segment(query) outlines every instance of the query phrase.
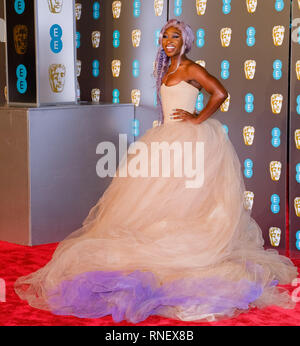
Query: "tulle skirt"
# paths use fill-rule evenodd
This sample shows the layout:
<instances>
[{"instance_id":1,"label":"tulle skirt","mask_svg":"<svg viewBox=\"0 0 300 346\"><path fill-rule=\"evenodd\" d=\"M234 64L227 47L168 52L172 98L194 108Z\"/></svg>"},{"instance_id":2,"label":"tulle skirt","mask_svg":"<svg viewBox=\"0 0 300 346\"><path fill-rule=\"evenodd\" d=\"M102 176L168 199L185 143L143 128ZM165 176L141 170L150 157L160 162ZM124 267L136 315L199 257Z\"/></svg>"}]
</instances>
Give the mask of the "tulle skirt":
<instances>
[{"instance_id":1,"label":"tulle skirt","mask_svg":"<svg viewBox=\"0 0 300 346\"><path fill-rule=\"evenodd\" d=\"M17 279L15 289L18 295L33 307L48 310L57 315L72 315L80 317L94 318L111 315L116 322L124 320L136 323L146 319L150 314L188 321L213 320L230 317L255 307L277 305L287 308L293 308L294 304L288 293L277 285L290 284L297 275L297 270L290 260L273 249L264 250L261 230L244 205L244 195L245 188L239 159L222 125L218 120L211 118L197 125L187 122L173 122L149 129L140 139L129 148L106 191L91 210L80 228L60 242L51 259L44 267L33 273ZM170 157L170 170L162 174L163 154L155 161L152 155L156 144L163 143L169 145L176 142L177 148ZM186 167L186 174L178 174L180 168Z\"/></svg>"}]
</instances>

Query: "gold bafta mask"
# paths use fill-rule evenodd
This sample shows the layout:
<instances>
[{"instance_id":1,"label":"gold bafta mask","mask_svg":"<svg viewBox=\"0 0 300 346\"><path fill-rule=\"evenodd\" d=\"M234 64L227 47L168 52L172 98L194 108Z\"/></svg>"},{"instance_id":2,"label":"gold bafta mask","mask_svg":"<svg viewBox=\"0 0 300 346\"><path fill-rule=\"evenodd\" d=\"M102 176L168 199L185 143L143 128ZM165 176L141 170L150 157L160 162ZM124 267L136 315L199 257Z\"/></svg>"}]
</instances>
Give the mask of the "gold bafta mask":
<instances>
[{"instance_id":1,"label":"gold bafta mask","mask_svg":"<svg viewBox=\"0 0 300 346\"><path fill-rule=\"evenodd\" d=\"M300 80L300 60L296 61L296 75L298 80Z\"/></svg>"},{"instance_id":2,"label":"gold bafta mask","mask_svg":"<svg viewBox=\"0 0 300 346\"><path fill-rule=\"evenodd\" d=\"M251 191L244 191L244 208L248 210L252 210L254 199L254 193Z\"/></svg>"},{"instance_id":3,"label":"gold bafta mask","mask_svg":"<svg viewBox=\"0 0 300 346\"><path fill-rule=\"evenodd\" d=\"M139 47L141 36L141 30L137 29L136 29L132 31L132 41L133 47Z\"/></svg>"},{"instance_id":4,"label":"gold bafta mask","mask_svg":"<svg viewBox=\"0 0 300 346\"><path fill-rule=\"evenodd\" d=\"M246 79L248 79L249 80L254 78L256 67L256 61L254 60L246 60L244 63L244 70Z\"/></svg>"},{"instance_id":5,"label":"gold bafta mask","mask_svg":"<svg viewBox=\"0 0 300 346\"><path fill-rule=\"evenodd\" d=\"M229 110L230 102L230 97L231 99L229 92L227 97L220 107L220 110L223 112L227 112Z\"/></svg>"},{"instance_id":6,"label":"gold bafta mask","mask_svg":"<svg viewBox=\"0 0 300 346\"><path fill-rule=\"evenodd\" d=\"M155 120L154 119L152 126L153 128L161 125L161 121Z\"/></svg>"},{"instance_id":7,"label":"gold bafta mask","mask_svg":"<svg viewBox=\"0 0 300 346\"><path fill-rule=\"evenodd\" d=\"M7 86L5 86L4 89L4 95L6 103L8 102L8 100L7 95L8 97L7 92Z\"/></svg>"},{"instance_id":8,"label":"gold bafta mask","mask_svg":"<svg viewBox=\"0 0 300 346\"><path fill-rule=\"evenodd\" d=\"M276 247L279 246L281 237L281 229L277 227L270 227L269 230L269 237L271 245Z\"/></svg>"},{"instance_id":9,"label":"gold bafta mask","mask_svg":"<svg viewBox=\"0 0 300 346\"><path fill-rule=\"evenodd\" d=\"M298 7L300 10L300 0L298 0Z\"/></svg>"},{"instance_id":10,"label":"gold bafta mask","mask_svg":"<svg viewBox=\"0 0 300 346\"><path fill-rule=\"evenodd\" d=\"M100 44L100 41L101 35L100 31L93 31L92 34L92 44L93 48L98 48Z\"/></svg>"},{"instance_id":11,"label":"gold bafta mask","mask_svg":"<svg viewBox=\"0 0 300 346\"><path fill-rule=\"evenodd\" d=\"M113 77L119 77L120 74L121 62L120 60L113 60L112 63L112 71Z\"/></svg>"},{"instance_id":12,"label":"gold bafta mask","mask_svg":"<svg viewBox=\"0 0 300 346\"><path fill-rule=\"evenodd\" d=\"M283 99L283 95L279 94L275 94L271 95L271 104L272 112L275 114L279 114L281 111Z\"/></svg>"},{"instance_id":13,"label":"gold bafta mask","mask_svg":"<svg viewBox=\"0 0 300 346\"><path fill-rule=\"evenodd\" d=\"M298 217L300 217L300 197L296 197L294 200L294 204L295 212Z\"/></svg>"},{"instance_id":14,"label":"gold bafta mask","mask_svg":"<svg viewBox=\"0 0 300 346\"><path fill-rule=\"evenodd\" d=\"M56 14L61 12L63 4L63 0L48 0L48 4L50 12Z\"/></svg>"},{"instance_id":15,"label":"gold bafta mask","mask_svg":"<svg viewBox=\"0 0 300 346\"><path fill-rule=\"evenodd\" d=\"M254 13L256 11L257 5L257 0L246 0L247 10L250 13Z\"/></svg>"},{"instance_id":16,"label":"gold bafta mask","mask_svg":"<svg viewBox=\"0 0 300 346\"><path fill-rule=\"evenodd\" d=\"M95 88L91 90L91 94L92 102L95 103L99 103L100 101L100 89L96 88Z\"/></svg>"},{"instance_id":17,"label":"gold bafta mask","mask_svg":"<svg viewBox=\"0 0 300 346\"><path fill-rule=\"evenodd\" d=\"M75 12L76 20L80 20L82 11L82 4L80 3L75 3Z\"/></svg>"},{"instance_id":18,"label":"gold bafta mask","mask_svg":"<svg viewBox=\"0 0 300 346\"><path fill-rule=\"evenodd\" d=\"M64 87L66 70L65 66L62 64L53 64L49 66L49 80L51 88L52 91L56 93L60 93L63 91Z\"/></svg>"},{"instance_id":19,"label":"gold bafta mask","mask_svg":"<svg viewBox=\"0 0 300 346\"><path fill-rule=\"evenodd\" d=\"M165 0L154 0L154 6L155 16L161 16L163 11L164 1Z\"/></svg>"},{"instance_id":20,"label":"gold bafta mask","mask_svg":"<svg viewBox=\"0 0 300 346\"><path fill-rule=\"evenodd\" d=\"M273 42L275 46L281 46L283 42L284 38L285 28L284 26L278 25L279 26L274 26L272 31L273 41Z\"/></svg>"},{"instance_id":21,"label":"gold bafta mask","mask_svg":"<svg viewBox=\"0 0 300 346\"><path fill-rule=\"evenodd\" d=\"M79 77L81 73L81 68L82 64L81 60L77 60L76 63L76 76Z\"/></svg>"},{"instance_id":22,"label":"gold bafta mask","mask_svg":"<svg viewBox=\"0 0 300 346\"><path fill-rule=\"evenodd\" d=\"M297 150L298 149L300 149L300 129L296 129L294 133L294 137Z\"/></svg>"},{"instance_id":23,"label":"gold bafta mask","mask_svg":"<svg viewBox=\"0 0 300 346\"><path fill-rule=\"evenodd\" d=\"M121 1L113 1L112 6L112 10L113 18L118 19L120 16L121 12L121 8L122 4Z\"/></svg>"},{"instance_id":24,"label":"gold bafta mask","mask_svg":"<svg viewBox=\"0 0 300 346\"><path fill-rule=\"evenodd\" d=\"M139 106L141 93L139 89L133 89L131 92L131 98L132 102L135 106Z\"/></svg>"},{"instance_id":25,"label":"gold bafta mask","mask_svg":"<svg viewBox=\"0 0 300 346\"><path fill-rule=\"evenodd\" d=\"M249 146L253 144L254 139L255 129L253 126L244 126L243 131L243 136L245 145Z\"/></svg>"},{"instance_id":26,"label":"gold bafta mask","mask_svg":"<svg viewBox=\"0 0 300 346\"><path fill-rule=\"evenodd\" d=\"M203 60L198 60L194 62L196 63L204 68L205 68L206 64L207 63Z\"/></svg>"},{"instance_id":27,"label":"gold bafta mask","mask_svg":"<svg viewBox=\"0 0 300 346\"><path fill-rule=\"evenodd\" d=\"M270 171L271 179L274 181L279 181L280 178L282 165L280 161L271 161L270 164Z\"/></svg>"},{"instance_id":28,"label":"gold bafta mask","mask_svg":"<svg viewBox=\"0 0 300 346\"><path fill-rule=\"evenodd\" d=\"M28 27L25 25L20 24L13 27L13 34L15 50L17 54L22 55L26 53L27 52L28 42Z\"/></svg>"},{"instance_id":29,"label":"gold bafta mask","mask_svg":"<svg viewBox=\"0 0 300 346\"><path fill-rule=\"evenodd\" d=\"M230 28L225 27L220 30L220 36L222 47L227 47L229 46L231 41L232 29Z\"/></svg>"},{"instance_id":30,"label":"gold bafta mask","mask_svg":"<svg viewBox=\"0 0 300 346\"><path fill-rule=\"evenodd\" d=\"M196 3L197 15L204 15L206 10L207 0L196 0Z\"/></svg>"}]
</instances>

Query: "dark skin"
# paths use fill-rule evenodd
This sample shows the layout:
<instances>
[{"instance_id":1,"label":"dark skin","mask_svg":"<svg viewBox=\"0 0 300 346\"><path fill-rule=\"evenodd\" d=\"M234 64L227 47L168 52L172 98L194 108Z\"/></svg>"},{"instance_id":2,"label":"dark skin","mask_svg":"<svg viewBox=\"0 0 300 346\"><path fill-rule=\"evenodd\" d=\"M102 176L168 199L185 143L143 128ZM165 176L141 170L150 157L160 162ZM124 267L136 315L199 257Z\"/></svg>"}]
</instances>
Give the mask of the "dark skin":
<instances>
[{"instance_id":1,"label":"dark skin","mask_svg":"<svg viewBox=\"0 0 300 346\"><path fill-rule=\"evenodd\" d=\"M164 76L162 82L163 83L168 86L176 85L182 81L184 81L194 86L200 90L203 88L211 95L207 104L197 116L196 109L193 114L181 109L175 109L172 115L176 117L172 119L181 119L184 121L188 121L194 124L199 124L204 121L217 111L221 105L226 99L228 97L228 93L222 84L213 76L208 73L206 69L187 58L185 54L182 55L180 64L176 72L170 75L168 74L176 69L176 68L180 52L183 42L181 31L174 27L169 27L164 33L162 40L162 46L167 56L171 58L171 63L168 70ZM167 46L172 46L172 49L168 49Z\"/></svg>"}]
</instances>

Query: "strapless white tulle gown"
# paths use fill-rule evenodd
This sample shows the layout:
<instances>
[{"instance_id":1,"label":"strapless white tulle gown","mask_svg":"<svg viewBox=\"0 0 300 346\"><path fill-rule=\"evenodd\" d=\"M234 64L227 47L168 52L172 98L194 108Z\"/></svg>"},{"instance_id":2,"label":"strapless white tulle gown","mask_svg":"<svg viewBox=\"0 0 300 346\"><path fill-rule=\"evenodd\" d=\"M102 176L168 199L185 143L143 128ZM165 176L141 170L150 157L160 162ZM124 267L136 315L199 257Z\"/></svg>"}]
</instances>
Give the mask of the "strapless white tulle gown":
<instances>
[{"instance_id":1,"label":"strapless white tulle gown","mask_svg":"<svg viewBox=\"0 0 300 346\"><path fill-rule=\"evenodd\" d=\"M184 121L171 121L168 116L174 108L181 108L193 113L199 90L184 81L172 86L162 85L161 90L164 119L163 125L148 130L138 141L151 151L151 142L179 143L183 146L185 142L203 142L202 163L197 169L204 173L204 179L198 187L187 187L186 182L193 180L184 175L175 176L175 159L171 159L170 176L119 176L119 169L125 165L120 164L111 183L84 221L82 227L60 242L50 261L46 266L27 276L18 278L15 284L16 293L34 307L51 311L55 314L94 318L111 315L115 321L125 320L136 323L153 314L188 321L212 320L233 316L254 307L262 307L275 304L287 308L293 308L294 304L288 293L277 285L290 283L297 275L297 269L288 258L278 254L276 250L264 250L261 229L244 206L243 195L245 188L239 159L222 125L218 120L211 118L197 125ZM139 151L135 153L126 152L127 167L134 164L146 151ZM184 160L195 163L197 150L185 152ZM149 163L149 173L152 162L149 155L144 158L144 164Z\"/></svg>"}]
</instances>

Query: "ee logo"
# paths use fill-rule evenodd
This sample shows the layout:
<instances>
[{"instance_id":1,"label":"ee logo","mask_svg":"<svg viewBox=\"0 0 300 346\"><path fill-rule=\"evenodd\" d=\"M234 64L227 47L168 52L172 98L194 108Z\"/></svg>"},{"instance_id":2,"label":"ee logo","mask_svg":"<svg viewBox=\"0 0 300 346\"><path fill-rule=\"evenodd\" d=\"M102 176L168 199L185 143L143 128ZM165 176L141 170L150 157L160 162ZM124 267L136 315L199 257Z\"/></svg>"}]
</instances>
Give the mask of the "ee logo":
<instances>
[{"instance_id":1,"label":"ee logo","mask_svg":"<svg viewBox=\"0 0 300 346\"><path fill-rule=\"evenodd\" d=\"M23 0L15 0L14 5L15 12L20 15L25 11L25 1Z\"/></svg>"},{"instance_id":2,"label":"ee logo","mask_svg":"<svg viewBox=\"0 0 300 346\"><path fill-rule=\"evenodd\" d=\"M57 54L57 53L61 52L61 51L63 47L63 43L61 39L62 35L62 28L57 24L55 24L51 26L50 31L50 35L51 39L50 44L50 48L52 52Z\"/></svg>"},{"instance_id":3,"label":"ee logo","mask_svg":"<svg viewBox=\"0 0 300 346\"><path fill-rule=\"evenodd\" d=\"M26 67L22 64L21 64L17 67L16 71L17 81L17 89L20 94L24 94L27 90L27 83L26 79L27 75L27 71Z\"/></svg>"}]
</instances>

